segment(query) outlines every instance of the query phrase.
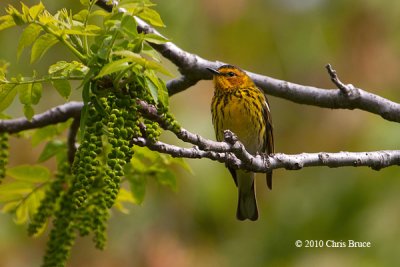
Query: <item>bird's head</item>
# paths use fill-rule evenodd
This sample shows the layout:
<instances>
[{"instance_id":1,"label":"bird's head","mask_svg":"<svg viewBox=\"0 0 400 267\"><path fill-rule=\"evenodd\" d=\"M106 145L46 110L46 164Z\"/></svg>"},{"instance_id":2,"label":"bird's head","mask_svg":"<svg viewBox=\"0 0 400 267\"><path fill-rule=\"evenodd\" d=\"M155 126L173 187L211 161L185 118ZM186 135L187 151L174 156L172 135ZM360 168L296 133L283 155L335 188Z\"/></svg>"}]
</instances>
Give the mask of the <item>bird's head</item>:
<instances>
[{"instance_id":1,"label":"bird's head","mask_svg":"<svg viewBox=\"0 0 400 267\"><path fill-rule=\"evenodd\" d=\"M214 82L216 91L217 90L227 91L231 91L242 88L246 88L254 86L254 83L246 73L240 69L234 66L230 65L223 65L217 69L207 68L211 72L212 72L214 76Z\"/></svg>"}]
</instances>

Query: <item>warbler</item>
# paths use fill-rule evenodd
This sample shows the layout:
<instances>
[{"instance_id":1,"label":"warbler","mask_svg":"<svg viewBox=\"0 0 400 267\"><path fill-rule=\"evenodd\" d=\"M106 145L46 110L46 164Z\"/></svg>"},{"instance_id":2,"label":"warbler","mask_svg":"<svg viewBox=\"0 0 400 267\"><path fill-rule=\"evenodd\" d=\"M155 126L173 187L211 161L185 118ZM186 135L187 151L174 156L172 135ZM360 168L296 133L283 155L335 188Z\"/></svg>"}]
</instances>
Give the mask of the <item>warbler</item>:
<instances>
[{"instance_id":1,"label":"warbler","mask_svg":"<svg viewBox=\"0 0 400 267\"><path fill-rule=\"evenodd\" d=\"M270 154L274 152L273 128L269 104L267 99L263 92L259 89L247 74L239 68L231 65L224 65L216 69L206 68L213 73L213 80L215 89L211 105L212 120L217 140L224 141L224 130L229 130L236 134L238 138L244 145L247 151L253 155L260 153L266 153ZM236 170L232 168L228 167L231 174L238 189L238 203L236 215L237 219L242 220L249 219L253 221L258 220L258 211L255 193L255 186L254 181L255 173L240 169ZM268 171L266 175L267 186L272 190L272 171Z\"/></svg>"}]
</instances>

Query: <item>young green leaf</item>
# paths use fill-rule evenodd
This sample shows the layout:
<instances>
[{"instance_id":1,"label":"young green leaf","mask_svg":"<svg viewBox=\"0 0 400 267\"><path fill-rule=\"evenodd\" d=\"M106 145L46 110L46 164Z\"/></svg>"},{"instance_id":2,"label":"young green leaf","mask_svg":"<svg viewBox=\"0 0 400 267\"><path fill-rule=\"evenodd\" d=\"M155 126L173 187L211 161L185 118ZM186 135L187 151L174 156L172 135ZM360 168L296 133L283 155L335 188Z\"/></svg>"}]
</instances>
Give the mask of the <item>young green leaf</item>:
<instances>
[{"instance_id":1,"label":"young green leaf","mask_svg":"<svg viewBox=\"0 0 400 267\"><path fill-rule=\"evenodd\" d=\"M31 139L32 146L36 146L40 143L45 140L48 140L59 134L56 125L48 125L50 126L43 127L36 130L34 132Z\"/></svg>"},{"instance_id":2,"label":"young green leaf","mask_svg":"<svg viewBox=\"0 0 400 267\"><path fill-rule=\"evenodd\" d=\"M131 192L130 192L124 188L121 188L118 193L116 201L115 200L114 207L116 208L121 212L126 214L130 213L128 209L124 207L123 202L135 204L137 203L133 197Z\"/></svg>"},{"instance_id":3,"label":"young green leaf","mask_svg":"<svg viewBox=\"0 0 400 267\"><path fill-rule=\"evenodd\" d=\"M157 34L149 33L147 34L145 34L144 39L148 42L155 44L163 44L169 41L169 40L162 36Z\"/></svg>"},{"instance_id":4,"label":"young green leaf","mask_svg":"<svg viewBox=\"0 0 400 267\"><path fill-rule=\"evenodd\" d=\"M10 193L4 192L4 193L0 195L0 203L6 203L19 200L22 198L23 198L23 194L14 193Z\"/></svg>"},{"instance_id":5,"label":"young green leaf","mask_svg":"<svg viewBox=\"0 0 400 267\"><path fill-rule=\"evenodd\" d=\"M0 17L0 31L14 26L16 25L14 21L12 16L10 15L5 15Z\"/></svg>"},{"instance_id":6,"label":"young green leaf","mask_svg":"<svg viewBox=\"0 0 400 267\"><path fill-rule=\"evenodd\" d=\"M11 84L0 84L0 112L4 111L13 101L18 91L15 85Z\"/></svg>"},{"instance_id":7,"label":"young green leaf","mask_svg":"<svg viewBox=\"0 0 400 267\"><path fill-rule=\"evenodd\" d=\"M29 9L29 14L32 19L35 20L40 13L45 9L44 4L43 6L42 2L39 2L39 4L35 5L30 8Z\"/></svg>"},{"instance_id":8,"label":"young green leaf","mask_svg":"<svg viewBox=\"0 0 400 267\"><path fill-rule=\"evenodd\" d=\"M131 37L135 38L138 34L137 29L137 25L136 21L133 16L127 14L123 16L121 22L120 26L123 32L127 34L130 38Z\"/></svg>"},{"instance_id":9,"label":"young green leaf","mask_svg":"<svg viewBox=\"0 0 400 267\"><path fill-rule=\"evenodd\" d=\"M20 199L17 200L13 201L12 201L5 204L3 206L1 210L1 212L6 213L14 213L18 207L20 202Z\"/></svg>"},{"instance_id":10,"label":"young green leaf","mask_svg":"<svg viewBox=\"0 0 400 267\"><path fill-rule=\"evenodd\" d=\"M17 194L21 195L26 194L32 191L34 187L34 184L26 182L18 181L10 183L0 185L0 195L13 195Z\"/></svg>"},{"instance_id":11,"label":"young green leaf","mask_svg":"<svg viewBox=\"0 0 400 267\"><path fill-rule=\"evenodd\" d=\"M67 152L66 151L66 145L63 141L57 140L50 140L46 145L39 157L38 162L43 162L58 154Z\"/></svg>"},{"instance_id":12,"label":"young green leaf","mask_svg":"<svg viewBox=\"0 0 400 267\"><path fill-rule=\"evenodd\" d=\"M13 167L8 169L7 172L8 175L19 181L34 183L42 183L48 181L50 178L50 172L46 167L39 165L18 165L20 166Z\"/></svg>"},{"instance_id":13,"label":"young green leaf","mask_svg":"<svg viewBox=\"0 0 400 267\"><path fill-rule=\"evenodd\" d=\"M170 170L168 169L164 169L163 171L159 172L157 172L156 178L157 182L161 184L169 187L174 191L176 192L177 190L177 183L175 174Z\"/></svg>"},{"instance_id":14,"label":"young green leaf","mask_svg":"<svg viewBox=\"0 0 400 267\"><path fill-rule=\"evenodd\" d=\"M31 142L32 146L36 146L40 143L46 140L53 140L55 136L59 135L67 129L70 125L72 121L72 120L65 121L67 122L56 124L58 125L51 125L40 128L34 131L33 136L32 134Z\"/></svg>"},{"instance_id":15,"label":"young green leaf","mask_svg":"<svg viewBox=\"0 0 400 267\"><path fill-rule=\"evenodd\" d=\"M27 21L27 19L26 14L21 14L17 9L10 5L9 6L7 10L7 13L11 16L14 21L15 24L20 26L21 25L25 24ZM25 6L22 2L22 6L24 7Z\"/></svg>"},{"instance_id":16,"label":"young green leaf","mask_svg":"<svg viewBox=\"0 0 400 267\"><path fill-rule=\"evenodd\" d=\"M28 208L26 204L27 203L19 203L19 204L16 208L13 219L16 224L23 224L27 222L28 218Z\"/></svg>"},{"instance_id":17,"label":"young green leaf","mask_svg":"<svg viewBox=\"0 0 400 267\"><path fill-rule=\"evenodd\" d=\"M124 70L130 67L129 63L127 62L132 61L128 58L123 58L109 63L104 66L103 67L100 71L96 78L99 78L109 74Z\"/></svg>"},{"instance_id":18,"label":"young green leaf","mask_svg":"<svg viewBox=\"0 0 400 267\"><path fill-rule=\"evenodd\" d=\"M68 99L71 93L71 86L69 81L61 79L62 80L54 80L51 82L54 87L63 98Z\"/></svg>"},{"instance_id":19,"label":"young green leaf","mask_svg":"<svg viewBox=\"0 0 400 267\"><path fill-rule=\"evenodd\" d=\"M28 84L22 84L18 86L19 98L21 104L29 105L33 104L34 105L38 104L39 101L42 95L42 84L40 83L30 83Z\"/></svg>"},{"instance_id":20,"label":"young green leaf","mask_svg":"<svg viewBox=\"0 0 400 267\"><path fill-rule=\"evenodd\" d=\"M156 91L157 100L155 99L157 103L158 101L162 103L164 107L168 107L169 98L168 91L163 81L155 75L154 71L147 71L146 74L146 81L150 81L147 84L153 97L154 97L152 90Z\"/></svg>"},{"instance_id":21,"label":"young green leaf","mask_svg":"<svg viewBox=\"0 0 400 267\"><path fill-rule=\"evenodd\" d=\"M24 30L21 35L18 45L17 50L17 59L19 59L22 52L25 47L29 46L35 41L42 31L42 27L36 24L29 24Z\"/></svg>"},{"instance_id":22,"label":"young green leaf","mask_svg":"<svg viewBox=\"0 0 400 267\"><path fill-rule=\"evenodd\" d=\"M146 87L148 88L151 95L156 104L158 104L159 97L158 92L158 88L149 77L146 76Z\"/></svg>"},{"instance_id":23,"label":"young green leaf","mask_svg":"<svg viewBox=\"0 0 400 267\"><path fill-rule=\"evenodd\" d=\"M126 164L124 168L125 172L125 176L129 182L133 200L135 204L136 204L140 205L143 201L145 196L147 180L145 176L139 172L139 174L136 169L136 165L132 162L132 164Z\"/></svg>"},{"instance_id":24,"label":"young green leaf","mask_svg":"<svg viewBox=\"0 0 400 267\"><path fill-rule=\"evenodd\" d=\"M24 115L28 120L31 120L33 117L35 113L33 108L32 105L28 104L25 104L23 109Z\"/></svg>"},{"instance_id":25,"label":"young green leaf","mask_svg":"<svg viewBox=\"0 0 400 267\"><path fill-rule=\"evenodd\" d=\"M46 33L37 38L32 47L31 55L31 59L30 62L33 63L44 55L47 51L50 48L58 42L58 41L57 37L51 34L47 33Z\"/></svg>"},{"instance_id":26,"label":"young green leaf","mask_svg":"<svg viewBox=\"0 0 400 267\"><path fill-rule=\"evenodd\" d=\"M165 25L162 20L159 14L153 9L146 7L142 8L144 9L137 15L142 19L147 21L154 26L161 27L165 27Z\"/></svg>"}]
</instances>

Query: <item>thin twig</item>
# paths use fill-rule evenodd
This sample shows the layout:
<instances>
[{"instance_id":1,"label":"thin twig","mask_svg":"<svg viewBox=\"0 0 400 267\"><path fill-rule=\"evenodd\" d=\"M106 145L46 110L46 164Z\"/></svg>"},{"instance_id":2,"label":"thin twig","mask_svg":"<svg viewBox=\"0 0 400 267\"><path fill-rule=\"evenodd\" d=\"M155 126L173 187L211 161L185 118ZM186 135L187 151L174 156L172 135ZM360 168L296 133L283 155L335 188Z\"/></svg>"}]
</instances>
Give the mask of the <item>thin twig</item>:
<instances>
[{"instance_id":1,"label":"thin twig","mask_svg":"<svg viewBox=\"0 0 400 267\"><path fill-rule=\"evenodd\" d=\"M346 85L339 80L341 79L338 78L336 70L332 68L331 64L328 64L325 66L331 78L331 80L345 95L349 96L354 88L354 86L350 84Z\"/></svg>"}]
</instances>

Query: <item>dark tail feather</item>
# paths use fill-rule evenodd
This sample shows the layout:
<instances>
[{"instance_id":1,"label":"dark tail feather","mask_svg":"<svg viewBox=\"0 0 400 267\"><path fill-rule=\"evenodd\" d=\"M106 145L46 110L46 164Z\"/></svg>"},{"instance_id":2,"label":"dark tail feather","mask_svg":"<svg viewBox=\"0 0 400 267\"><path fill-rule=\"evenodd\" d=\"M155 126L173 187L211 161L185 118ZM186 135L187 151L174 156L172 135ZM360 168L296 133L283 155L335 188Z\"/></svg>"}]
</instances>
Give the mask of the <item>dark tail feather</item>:
<instances>
[{"instance_id":1,"label":"dark tail feather","mask_svg":"<svg viewBox=\"0 0 400 267\"><path fill-rule=\"evenodd\" d=\"M268 188L271 190L272 190L272 171L268 172L267 172L266 176L266 180Z\"/></svg>"},{"instance_id":2,"label":"dark tail feather","mask_svg":"<svg viewBox=\"0 0 400 267\"><path fill-rule=\"evenodd\" d=\"M253 183L250 192L242 192L239 187L239 194L237 211L236 215L237 219L243 221L241 220L249 219L252 221L254 221L258 219L258 210L257 205L254 188L254 181Z\"/></svg>"}]
</instances>

